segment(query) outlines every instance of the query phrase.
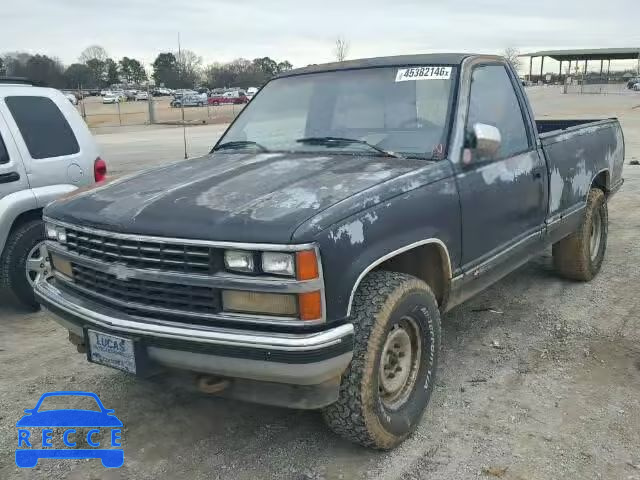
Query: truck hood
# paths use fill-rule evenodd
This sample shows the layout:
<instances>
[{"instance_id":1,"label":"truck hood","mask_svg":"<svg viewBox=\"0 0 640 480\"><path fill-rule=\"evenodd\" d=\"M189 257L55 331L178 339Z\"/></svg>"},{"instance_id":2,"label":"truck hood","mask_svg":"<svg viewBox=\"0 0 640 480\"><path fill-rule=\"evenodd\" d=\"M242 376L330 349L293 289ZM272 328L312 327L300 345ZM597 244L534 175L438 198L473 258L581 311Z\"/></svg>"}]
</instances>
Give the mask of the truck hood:
<instances>
[{"instance_id":1,"label":"truck hood","mask_svg":"<svg viewBox=\"0 0 640 480\"><path fill-rule=\"evenodd\" d=\"M269 243L289 243L297 227L320 212L347 198L420 167L425 161L370 156L269 153L254 154L214 153L200 158L188 160L120 179L56 202L45 209L45 215L69 223L125 233L208 240Z\"/></svg>"}]
</instances>

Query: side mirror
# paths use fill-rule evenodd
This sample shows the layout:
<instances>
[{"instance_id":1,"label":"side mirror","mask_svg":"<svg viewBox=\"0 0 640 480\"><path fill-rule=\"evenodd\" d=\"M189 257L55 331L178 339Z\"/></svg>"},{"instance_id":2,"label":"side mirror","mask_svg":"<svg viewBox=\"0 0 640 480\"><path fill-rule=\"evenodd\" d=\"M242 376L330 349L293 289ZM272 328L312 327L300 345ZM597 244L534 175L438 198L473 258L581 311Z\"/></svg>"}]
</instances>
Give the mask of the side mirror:
<instances>
[{"instance_id":1,"label":"side mirror","mask_svg":"<svg viewBox=\"0 0 640 480\"><path fill-rule=\"evenodd\" d=\"M474 124L469 136L468 147L476 151L479 157L490 157L496 154L501 145L501 136L500 131L495 127L487 124L478 123Z\"/></svg>"}]
</instances>

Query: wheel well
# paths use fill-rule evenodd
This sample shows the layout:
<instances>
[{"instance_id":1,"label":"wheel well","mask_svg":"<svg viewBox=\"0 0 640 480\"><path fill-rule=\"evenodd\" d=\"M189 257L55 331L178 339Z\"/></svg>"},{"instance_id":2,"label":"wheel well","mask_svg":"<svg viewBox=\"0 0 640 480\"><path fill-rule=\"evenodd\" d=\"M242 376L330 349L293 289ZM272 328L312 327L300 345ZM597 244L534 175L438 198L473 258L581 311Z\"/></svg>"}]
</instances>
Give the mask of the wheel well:
<instances>
[{"instance_id":1,"label":"wheel well","mask_svg":"<svg viewBox=\"0 0 640 480\"><path fill-rule=\"evenodd\" d=\"M436 243L428 243L404 252L386 260L373 270L383 270L392 271L409 274L418 278L424 281L429 285L435 296L441 309L445 306L449 295L449 285L451 276L449 256L444 246Z\"/></svg>"},{"instance_id":2,"label":"wheel well","mask_svg":"<svg viewBox=\"0 0 640 480\"><path fill-rule=\"evenodd\" d=\"M39 209L29 210L20 214L14 221L11 227L10 232L21 225L27 222L34 220L42 219L42 213L43 209Z\"/></svg>"},{"instance_id":3,"label":"wheel well","mask_svg":"<svg viewBox=\"0 0 640 480\"><path fill-rule=\"evenodd\" d=\"M593 180L591 187L596 187L602 190L607 194L609 190L609 170L604 170L599 173L596 176Z\"/></svg>"}]
</instances>

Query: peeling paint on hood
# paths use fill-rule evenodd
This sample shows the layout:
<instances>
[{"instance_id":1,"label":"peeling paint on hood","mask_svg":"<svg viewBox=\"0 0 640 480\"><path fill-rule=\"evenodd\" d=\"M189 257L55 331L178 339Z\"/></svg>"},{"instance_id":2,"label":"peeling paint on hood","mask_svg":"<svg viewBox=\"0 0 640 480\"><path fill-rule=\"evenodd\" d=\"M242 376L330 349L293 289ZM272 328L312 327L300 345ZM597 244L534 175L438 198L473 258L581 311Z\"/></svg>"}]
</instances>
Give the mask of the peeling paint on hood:
<instances>
[{"instance_id":1,"label":"peeling paint on hood","mask_svg":"<svg viewBox=\"0 0 640 480\"><path fill-rule=\"evenodd\" d=\"M238 153L215 153L196 159L183 161L166 168L147 171L111 185L89 192L50 208L47 214L64 221L131 233L201 239L236 241L287 242L298 225L334 204L388 180L424 166L424 161L381 157L345 155L323 155L279 153L242 154ZM256 236L256 231L260 231L260 240Z\"/></svg>"}]
</instances>

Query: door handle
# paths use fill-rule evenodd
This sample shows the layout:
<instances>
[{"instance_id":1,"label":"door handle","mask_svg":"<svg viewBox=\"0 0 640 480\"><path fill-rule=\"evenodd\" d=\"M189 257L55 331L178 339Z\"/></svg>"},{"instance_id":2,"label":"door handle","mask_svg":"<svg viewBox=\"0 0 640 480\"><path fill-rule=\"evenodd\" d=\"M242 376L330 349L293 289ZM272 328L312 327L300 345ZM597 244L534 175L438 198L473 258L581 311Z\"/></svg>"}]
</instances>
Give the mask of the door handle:
<instances>
[{"instance_id":1,"label":"door handle","mask_svg":"<svg viewBox=\"0 0 640 480\"><path fill-rule=\"evenodd\" d=\"M0 184L14 182L20 180L20 175L16 172L11 172L4 174L0 174Z\"/></svg>"},{"instance_id":2,"label":"door handle","mask_svg":"<svg viewBox=\"0 0 640 480\"><path fill-rule=\"evenodd\" d=\"M540 169L535 169L531 172L534 178L534 179L538 179L542 178L542 173Z\"/></svg>"}]
</instances>

